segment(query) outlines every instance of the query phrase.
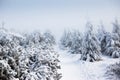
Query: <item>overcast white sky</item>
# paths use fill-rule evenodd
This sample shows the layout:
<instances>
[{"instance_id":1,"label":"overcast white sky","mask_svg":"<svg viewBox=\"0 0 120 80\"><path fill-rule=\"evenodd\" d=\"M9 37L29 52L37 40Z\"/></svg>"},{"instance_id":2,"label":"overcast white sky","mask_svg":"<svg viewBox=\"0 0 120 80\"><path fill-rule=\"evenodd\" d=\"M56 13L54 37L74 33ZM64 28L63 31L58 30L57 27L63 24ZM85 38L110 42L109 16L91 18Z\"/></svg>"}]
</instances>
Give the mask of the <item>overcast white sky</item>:
<instances>
[{"instance_id":1,"label":"overcast white sky","mask_svg":"<svg viewBox=\"0 0 120 80\"><path fill-rule=\"evenodd\" d=\"M18 31L23 31L23 32L27 30L28 31L38 30L43 31L49 29L54 33L57 35L60 35L64 29L72 29L74 28L83 31L85 23L88 21L90 21L97 26L100 22L101 21L105 24L106 28L110 30L111 28L110 24L116 17L119 21L120 19L120 0L0 0L0 24L3 20L5 23L5 27L14 29Z\"/></svg>"}]
</instances>

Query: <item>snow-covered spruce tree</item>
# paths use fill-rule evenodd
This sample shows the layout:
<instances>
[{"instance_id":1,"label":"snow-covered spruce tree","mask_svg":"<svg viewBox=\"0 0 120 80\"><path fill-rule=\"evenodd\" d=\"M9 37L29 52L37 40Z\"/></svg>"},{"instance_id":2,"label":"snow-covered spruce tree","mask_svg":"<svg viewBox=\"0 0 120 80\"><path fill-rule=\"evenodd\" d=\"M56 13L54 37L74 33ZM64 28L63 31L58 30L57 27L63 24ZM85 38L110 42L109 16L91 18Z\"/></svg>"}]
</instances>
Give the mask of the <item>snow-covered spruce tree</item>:
<instances>
[{"instance_id":1,"label":"snow-covered spruce tree","mask_svg":"<svg viewBox=\"0 0 120 80\"><path fill-rule=\"evenodd\" d=\"M35 32L24 34L24 35L26 38L27 39L23 40L23 45L24 43L25 47L35 45L33 44L38 44L39 45L43 40L42 34L40 32L36 31L33 31Z\"/></svg>"},{"instance_id":2,"label":"snow-covered spruce tree","mask_svg":"<svg viewBox=\"0 0 120 80\"><path fill-rule=\"evenodd\" d=\"M71 31L68 30L68 31L65 30L60 41L60 48L63 49L67 49L71 47L72 43L72 36L73 38Z\"/></svg>"},{"instance_id":3,"label":"snow-covered spruce tree","mask_svg":"<svg viewBox=\"0 0 120 80\"><path fill-rule=\"evenodd\" d=\"M113 34L112 34L108 32L105 34L105 39L104 37L105 41L104 43L106 43L104 49L103 47L104 51L102 53L105 55L109 56L113 56L112 55L115 50L115 47L113 37L112 39Z\"/></svg>"},{"instance_id":4,"label":"snow-covered spruce tree","mask_svg":"<svg viewBox=\"0 0 120 80\"><path fill-rule=\"evenodd\" d=\"M51 32L50 31L47 31L43 34L43 38L46 45L47 43L47 46L52 46L56 44L55 39Z\"/></svg>"},{"instance_id":5,"label":"snow-covered spruce tree","mask_svg":"<svg viewBox=\"0 0 120 80\"><path fill-rule=\"evenodd\" d=\"M82 32L81 34L78 30L74 30L74 32L72 32L72 44L69 51L73 54L81 54L82 52L82 40L83 36L82 38Z\"/></svg>"},{"instance_id":6,"label":"snow-covered spruce tree","mask_svg":"<svg viewBox=\"0 0 120 80\"><path fill-rule=\"evenodd\" d=\"M120 25L116 19L115 22L113 24L113 37L115 50L112 55L113 58L117 58L120 57Z\"/></svg>"},{"instance_id":7,"label":"snow-covered spruce tree","mask_svg":"<svg viewBox=\"0 0 120 80\"><path fill-rule=\"evenodd\" d=\"M98 30L97 37L98 38L100 42L101 52L103 55L112 56L112 54L114 51L114 45L113 34L109 32L106 32L103 26L102 24Z\"/></svg>"},{"instance_id":8,"label":"snow-covered spruce tree","mask_svg":"<svg viewBox=\"0 0 120 80\"><path fill-rule=\"evenodd\" d=\"M0 30L0 80L13 80L19 77L19 67L18 63L19 59L19 55L20 55L22 50L20 46L19 47L19 42L22 37L17 35L15 35L12 33L3 28L1 29Z\"/></svg>"},{"instance_id":9,"label":"snow-covered spruce tree","mask_svg":"<svg viewBox=\"0 0 120 80\"><path fill-rule=\"evenodd\" d=\"M83 40L82 48L83 46L81 57L80 59L82 60L89 61L91 62L100 60L101 56L100 58L101 53L100 50L99 42L96 36L93 32L93 25L89 23L87 23L86 26L87 30L84 35Z\"/></svg>"},{"instance_id":10,"label":"snow-covered spruce tree","mask_svg":"<svg viewBox=\"0 0 120 80\"><path fill-rule=\"evenodd\" d=\"M119 38L120 32L119 34L120 27L117 21L116 22L112 24L114 25L113 28L113 33L111 33L107 32L104 37L103 42L101 42L101 44L105 43L104 47L101 49L103 49L102 53L113 58L117 58L120 57L120 36Z\"/></svg>"},{"instance_id":11,"label":"snow-covered spruce tree","mask_svg":"<svg viewBox=\"0 0 120 80\"><path fill-rule=\"evenodd\" d=\"M22 54L20 60L19 59L20 67L21 74L20 76L20 80L59 80L61 76L57 71L58 71L59 68L60 70L60 66L58 66L58 61L59 63L58 56L59 56L54 50L52 47L52 44L51 46L49 45L49 47L48 47L45 45L50 44L52 43L47 42L47 44L43 36L39 33L35 33L28 36L30 37L27 37L27 41L25 41L29 43L27 45L26 43L25 53ZM33 35L35 36L30 36ZM38 36L40 37L35 37ZM45 38L47 38L46 36ZM35 35L36 34L38 35Z\"/></svg>"},{"instance_id":12,"label":"snow-covered spruce tree","mask_svg":"<svg viewBox=\"0 0 120 80\"><path fill-rule=\"evenodd\" d=\"M106 38L106 37L109 33L108 34L104 28L104 26L105 25L101 24L98 29L97 37L100 42L101 52L103 53L105 51L106 43L107 45Z\"/></svg>"},{"instance_id":13,"label":"snow-covered spruce tree","mask_svg":"<svg viewBox=\"0 0 120 80\"><path fill-rule=\"evenodd\" d=\"M118 20L114 20L116 21L113 23L113 33L118 35L119 39L120 42L120 23L119 25Z\"/></svg>"}]
</instances>

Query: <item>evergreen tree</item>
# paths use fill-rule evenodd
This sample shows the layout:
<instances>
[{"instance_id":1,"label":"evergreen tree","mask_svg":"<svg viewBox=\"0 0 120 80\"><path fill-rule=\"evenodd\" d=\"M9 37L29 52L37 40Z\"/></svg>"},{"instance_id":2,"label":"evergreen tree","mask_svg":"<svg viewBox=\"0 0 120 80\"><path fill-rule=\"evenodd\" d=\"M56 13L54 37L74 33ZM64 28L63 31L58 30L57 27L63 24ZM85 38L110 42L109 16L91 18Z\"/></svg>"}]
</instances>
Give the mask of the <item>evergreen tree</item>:
<instances>
[{"instance_id":1,"label":"evergreen tree","mask_svg":"<svg viewBox=\"0 0 120 80\"><path fill-rule=\"evenodd\" d=\"M111 57L116 58L120 57L120 34L119 29L120 31L120 24L119 26L117 19L113 24L113 33L107 33L105 34L105 38L104 39L106 44L103 52L104 54ZM103 42L102 41L102 43L103 43Z\"/></svg>"},{"instance_id":2,"label":"evergreen tree","mask_svg":"<svg viewBox=\"0 0 120 80\"><path fill-rule=\"evenodd\" d=\"M19 42L22 37L18 36L19 35L14 35L10 32L8 32L8 31L4 29L0 29L0 79L5 80L13 80L19 77L19 67L18 60L19 62L19 57L21 54L22 49L20 45L19 47Z\"/></svg>"},{"instance_id":3,"label":"evergreen tree","mask_svg":"<svg viewBox=\"0 0 120 80\"><path fill-rule=\"evenodd\" d=\"M60 41L61 47L62 49L66 49L71 47L72 43L72 37L73 37L71 32L69 30L67 31L65 30Z\"/></svg>"},{"instance_id":4,"label":"evergreen tree","mask_svg":"<svg viewBox=\"0 0 120 80\"><path fill-rule=\"evenodd\" d=\"M82 32L81 34L78 30L74 30L74 32L72 34L73 38L72 36L72 44L70 48L70 52L74 54L81 54L82 52L82 40L83 36L82 38Z\"/></svg>"},{"instance_id":5,"label":"evergreen tree","mask_svg":"<svg viewBox=\"0 0 120 80\"><path fill-rule=\"evenodd\" d=\"M100 50L99 42L96 36L93 32L93 25L89 23L86 24L87 31L86 31L84 36L83 39L83 45L82 43L83 47L81 57L80 59L83 60L92 62L95 61L100 60L101 56L100 58L101 53Z\"/></svg>"},{"instance_id":6,"label":"evergreen tree","mask_svg":"<svg viewBox=\"0 0 120 80\"><path fill-rule=\"evenodd\" d=\"M113 33L117 34L118 36L120 38L120 25L119 25L118 20L115 20L115 22L113 23ZM119 40L120 40L120 39Z\"/></svg>"},{"instance_id":7,"label":"evergreen tree","mask_svg":"<svg viewBox=\"0 0 120 80\"><path fill-rule=\"evenodd\" d=\"M106 38L107 33L108 34L104 28L104 26L105 25L101 24L98 29L97 37L100 42L101 52L103 53L105 51L106 43L107 45Z\"/></svg>"},{"instance_id":8,"label":"evergreen tree","mask_svg":"<svg viewBox=\"0 0 120 80\"><path fill-rule=\"evenodd\" d=\"M52 35L50 31L46 31L43 35L44 41L47 45L47 46L51 46L56 44L54 36Z\"/></svg>"}]
</instances>

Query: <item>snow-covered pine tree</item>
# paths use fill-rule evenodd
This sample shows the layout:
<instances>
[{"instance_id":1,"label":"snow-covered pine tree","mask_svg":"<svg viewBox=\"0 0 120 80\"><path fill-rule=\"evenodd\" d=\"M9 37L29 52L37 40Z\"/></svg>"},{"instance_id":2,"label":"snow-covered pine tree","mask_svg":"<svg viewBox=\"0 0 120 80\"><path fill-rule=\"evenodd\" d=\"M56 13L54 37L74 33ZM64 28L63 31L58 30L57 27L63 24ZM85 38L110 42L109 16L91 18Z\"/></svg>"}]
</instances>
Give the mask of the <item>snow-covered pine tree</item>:
<instances>
[{"instance_id":1,"label":"snow-covered pine tree","mask_svg":"<svg viewBox=\"0 0 120 80\"><path fill-rule=\"evenodd\" d=\"M114 35L112 33L108 32L105 31L103 24L101 24L98 30L97 37L100 42L101 52L104 56L105 55L111 56L114 50L114 42L112 36Z\"/></svg>"},{"instance_id":2,"label":"snow-covered pine tree","mask_svg":"<svg viewBox=\"0 0 120 80\"><path fill-rule=\"evenodd\" d=\"M101 52L103 53L105 51L106 43L107 45L106 38L106 34L108 34L105 29L103 24L101 22L101 24L98 29L97 36L97 37L100 42Z\"/></svg>"},{"instance_id":3,"label":"snow-covered pine tree","mask_svg":"<svg viewBox=\"0 0 120 80\"><path fill-rule=\"evenodd\" d=\"M114 41L112 37L112 34L109 32L108 31L105 35L104 40L105 41L100 43L102 44L105 43L105 45L103 49L102 53L108 56L112 56L112 54L114 50Z\"/></svg>"},{"instance_id":4,"label":"snow-covered pine tree","mask_svg":"<svg viewBox=\"0 0 120 80\"><path fill-rule=\"evenodd\" d=\"M26 40L24 40L26 46L27 45L31 46L35 44L40 44L43 40L43 38L40 32L36 31L33 32L28 34L23 35L26 37Z\"/></svg>"},{"instance_id":5,"label":"snow-covered pine tree","mask_svg":"<svg viewBox=\"0 0 120 80\"><path fill-rule=\"evenodd\" d=\"M87 30L84 35L83 40L83 44L82 45L83 47L81 57L80 59L83 60L93 62L93 61L97 61L101 59L100 55L101 55L100 49L99 42L96 36L93 31L93 25L91 23L87 23L86 26Z\"/></svg>"},{"instance_id":6,"label":"snow-covered pine tree","mask_svg":"<svg viewBox=\"0 0 120 80\"><path fill-rule=\"evenodd\" d=\"M113 33L118 35L119 39L120 42L120 23L119 25L118 20L114 20L116 21L113 23Z\"/></svg>"},{"instance_id":7,"label":"snow-covered pine tree","mask_svg":"<svg viewBox=\"0 0 120 80\"><path fill-rule=\"evenodd\" d=\"M67 49L71 47L72 43L72 36L73 38L71 31L67 30L68 31L65 30L60 41L60 48L65 49Z\"/></svg>"},{"instance_id":8,"label":"snow-covered pine tree","mask_svg":"<svg viewBox=\"0 0 120 80\"><path fill-rule=\"evenodd\" d=\"M106 44L104 50L104 52L103 53L108 56L115 58L116 58L120 57L120 34L119 29L120 31L120 24L119 26L117 19L113 24L113 33L106 33L105 36L105 40Z\"/></svg>"},{"instance_id":9,"label":"snow-covered pine tree","mask_svg":"<svg viewBox=\"0 0 120 80\"><path fill-rule=\"evenodd\" d=\"M21 46L19 46L19 42L22 37L17 35L14 35L14 34L10 32L5 29L0 29L0 80L13 80L19 77L19 63L18 65L19 55L20 55L22 50L21 51Z\"/></svg>"},{"instance_id":10,"label":"snow-covered pine tree","mask_svg":"<svg viewBox=\"0 0 120 80\"><path fill-rule=\"evenodd\" d=\"M119 49L120 47L120 25L116 19L115 22L113 24L113 39L115 42L115 47L116 45Z\"/></svg>"},{"instance_id":11,"label":"snow-covered pine tree","mask_svg":"<svg viewBox=\"0 0 120 80\"><path fill-rule=\"evenodd\" d=\"M73 54L81 54L82 52L82 40L83 36L82 38L82 32L81 34L78 30L74 30L72 33L72 44L69 51Z\"/></svg>"},{"instance_id":12,"label":"snow-covered pine tree","mask_svg":"<svg viewBox=\"0 0 120 80\"><path fill-rule=\"evenodd\" d=\"M43 35L44 41L47 45L48 46L52 46L56 44L55 39L51 32L50 31L46 31Z\"/></svg>"}]
</instances>

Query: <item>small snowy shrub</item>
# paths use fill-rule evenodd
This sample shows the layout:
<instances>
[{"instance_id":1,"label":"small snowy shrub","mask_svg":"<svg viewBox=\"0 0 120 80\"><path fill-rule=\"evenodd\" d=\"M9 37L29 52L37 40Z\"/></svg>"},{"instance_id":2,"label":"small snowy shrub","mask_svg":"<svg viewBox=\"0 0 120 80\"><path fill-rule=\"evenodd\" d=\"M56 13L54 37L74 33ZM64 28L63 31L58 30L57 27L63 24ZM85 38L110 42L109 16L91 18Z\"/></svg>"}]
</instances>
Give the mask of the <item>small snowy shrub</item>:
<instances>
[{"instance_id":1,"label":"small snowy shrub","mask_svg":"<svg viewBox=\"0 0 120 80\"><path fill-rule=\"evenodd\" d=\"M120 63L115 63L117 64L110 65L108 68L107 73L106 71L106 75L108 79L109 80L120 80Z\"/></svg>"}]
</instances>

